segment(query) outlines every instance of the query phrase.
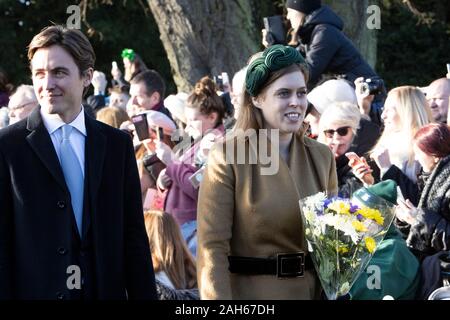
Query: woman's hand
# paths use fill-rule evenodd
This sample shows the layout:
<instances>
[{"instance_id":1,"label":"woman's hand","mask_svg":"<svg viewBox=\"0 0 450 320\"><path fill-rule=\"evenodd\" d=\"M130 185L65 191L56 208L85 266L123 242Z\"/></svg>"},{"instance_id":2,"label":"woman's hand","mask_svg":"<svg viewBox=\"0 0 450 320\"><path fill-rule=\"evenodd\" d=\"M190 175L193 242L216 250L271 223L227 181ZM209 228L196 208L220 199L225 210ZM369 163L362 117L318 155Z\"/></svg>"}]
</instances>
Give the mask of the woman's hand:
<instances>
[{"instance_id":1,"label":"woman's hand","mask_svg":"<svg viewBox=\"0 0 450 320\"><path fill-rule=\"evenodd\" d=\"M94 89L94 95L104 95L107 84L107 82L105 74L102 72L95 70L93 73L93 75L91 83L93 85Z\"/></svg>"},{"instance_id":2,"label":"woman's hand","mask_svg":"<svg viewBox=\"0 0 450 320\"><path fill-rule=\"evenodd\" d=\"M155 152L158 158L167 166L171 164L178 159L177 158L177 157L170 147L164 143L160 141L156 141L155 144Z\"/></svg>"},{"instance_id":3,"label":"woman's hand","mask_svg":"<svg viewBox=\"0 0 450 320\"><path fill-rule=\"evenodd\" d=\"M156 153L156 149L155 140L151 139L146 139L142 141L142 143L146 149L147 151L147 153L152 154Z\"/></svg>"},{"instance_id":4,"label":"woman's hand","mask_svg":"<svg viewBox=\"0 0 450 320\"><path fill-rule=\"evenodd\" d=\"M119 81L122 75L122 73L120 69L118 68L117 63L113 63L113 66L111 70L111 74L114 80Z\"/></svg>"},{"instance_id":5,"label":"woman's hand","mask_svg":"<svg viewBox=\"0 0 450 320\"><path fill-rule=\"evenodd\" d=\"M160 189L164 190L169 188L171 186L172 182L171 178L166 174L166 169L162 169L160 173L157 180L157 185Z\"/></svg>"},{"instance_id":6,"label":"woman's hand","mask_svg":"<svg viewBox=\"0 0 450 320\"><path fill-rule=\"evenodd\" d=\"M373 171L368 164L365 158L361 156L361 161L356 161L353 159L349 161L349 165L352 169L353 174L361 181L365 184L367 185L371 185L375 182L374 178L372 174Z\"/></svg>"},{"instance_id":7,"label":"woman's hand","mask_svg":"<svg viewBox=\"0 0 450 320\"><path fill-rule=\"evenodd\" d=\"M354 81L355 87L355 92L357 99L358 104L360 111L361 114L366 115L368 116L370 112L371 106L371 104L374 99L374 95L368 95L367 93L363 94L362 91L362 86L364 82L364 78L363 77L359 77Z\"/></svg>"},{"instance_id":8,"label":"woman's hand","mask_svg":"<svg viewBox=\"0 0 450 320\"><path fill-rule=\"evenodd\" d=\"M405 201L398 199L398 205L396 208L395 212L398 219L411 225L413 225L417 223L417 218L418 209L411 203L409 199Z\"/></svg>"},{"instance_id":9,"label":"woman's hand","mask_svg":"<svg viewBox=\"0 0 450 320\"><path fill-rule=\"evenodd\" d=\"M392 165L390 159L389 150L386 148L378 148L380 149L376 149L372 154L371 157L376 163L379 168L383 171L387 171L391 166Z\"/></svg>"}]
</instances>

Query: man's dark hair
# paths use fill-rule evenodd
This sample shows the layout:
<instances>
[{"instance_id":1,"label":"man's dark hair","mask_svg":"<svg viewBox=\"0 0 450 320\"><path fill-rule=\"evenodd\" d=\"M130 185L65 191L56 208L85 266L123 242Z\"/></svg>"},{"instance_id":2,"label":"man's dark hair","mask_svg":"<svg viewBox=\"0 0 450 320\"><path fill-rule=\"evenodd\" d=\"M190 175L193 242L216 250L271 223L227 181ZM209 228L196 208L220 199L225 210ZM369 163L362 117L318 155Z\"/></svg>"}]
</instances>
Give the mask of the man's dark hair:
<instances>
[{"instance_id":1,"label":"man's dark hair","mask_svg":"<svg viewBox=\"0 0 450 320\"><path fill-rule=\"evenodd\" d=\"M92 45L84 34L80 30L66 28L60 25L56 25L47 27L41 30L41 32L33 37L28 47L28 58L30 63L36 51L41 48L49 47L53 45L57 45L62 47L71 55L79 69L80 77L89 68L94 69L95 60L96 58Z\"/></svg>"},{"instance_id":2,"label":"man's dark hair","mask_svg":"<svg viewBox=\"0 0 450 320\"><path fill-rule=\"evenodd\" d=\"M146 91L147 95L150 96L155 92L158 92L160 95L160 100L163 100L165 96L165 84L162 78L158 72L154 70L148 70L143 72L142 72L137 75L131 80L131 84L145 83Z\"/></svg>"}]
</instances>

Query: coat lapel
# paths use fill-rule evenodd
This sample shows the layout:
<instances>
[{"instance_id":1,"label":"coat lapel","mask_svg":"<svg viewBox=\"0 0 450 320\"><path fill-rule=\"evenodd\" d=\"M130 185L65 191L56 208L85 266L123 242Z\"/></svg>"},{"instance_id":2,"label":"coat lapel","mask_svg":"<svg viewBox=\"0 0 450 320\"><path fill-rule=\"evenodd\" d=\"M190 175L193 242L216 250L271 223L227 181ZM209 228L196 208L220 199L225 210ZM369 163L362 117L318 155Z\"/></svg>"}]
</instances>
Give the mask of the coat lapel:
<instances>
[{"instance_id":1,"label":"coat lapel","mask_svg":"<svg viewBox=\"0 0 450 320\"><path fill-rule=\"evenodd\" d=\"M326 186L325 182L322 176L317 174L317 169L314 163L316 159L312 159L312 155L305 146L304 138L296 134L293 139L290 147L289 168L293 182L297 191L299 199L302 199L315 193L319 190L325 190Z\"/></svg>"},{"instance_id":2,"label":"coat lapel","mask_svg":"<svg viewBox=\"0 0 450 320\"><path fill-rule=\"evenodd\" d=\"M89 199L91 204L90 209L94 208L97 198L100 185L102 178L102 172L106 151L106 146L107 140L105 135L96 122L85 113L85 121L87 136L85 146L85 154L86 176L89 187ZM83 235L87 232L89 225L91 219L85 219L87 225L82 229L84 230Z\"/></svg>"},{"instance_id":3,"label":"coat lapel","mask_svg":"<svg viewBox=\"0 0 450 320\"><path fill-rule=\"evenodd\" d=\"M31 147L48 170L61 187L67 192L68 192L63 173L54 147L49 134L43 122L40 112L40 106L32 112L27 121L27 129L31 132L26 138Z\"/></svg>"}]
</instances>

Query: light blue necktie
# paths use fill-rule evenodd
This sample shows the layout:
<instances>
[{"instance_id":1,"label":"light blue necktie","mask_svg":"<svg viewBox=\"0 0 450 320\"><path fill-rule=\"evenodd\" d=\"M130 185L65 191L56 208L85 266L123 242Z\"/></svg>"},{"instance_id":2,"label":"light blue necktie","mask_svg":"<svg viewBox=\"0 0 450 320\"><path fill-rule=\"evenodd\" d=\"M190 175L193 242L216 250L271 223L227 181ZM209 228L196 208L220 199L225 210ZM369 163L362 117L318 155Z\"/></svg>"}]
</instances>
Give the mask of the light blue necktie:
<instances>
[{"instance_id":1,"label":"light blue necktie","mask_svg":"<svg viewBox=\"0 0 450 320\"><path fill-rule=\"evenodd\" d=\"M84 188L84 181L82 171L77 157L70 143L69 137L72 132L73 127L67 124L62 126L62 134L63 138L60 147L60 154L61 166L64 174L65 180L70 192L71 198L71 202L80 236L82 235L82 220L83 210Z\"/></svg>"}]
</instances>

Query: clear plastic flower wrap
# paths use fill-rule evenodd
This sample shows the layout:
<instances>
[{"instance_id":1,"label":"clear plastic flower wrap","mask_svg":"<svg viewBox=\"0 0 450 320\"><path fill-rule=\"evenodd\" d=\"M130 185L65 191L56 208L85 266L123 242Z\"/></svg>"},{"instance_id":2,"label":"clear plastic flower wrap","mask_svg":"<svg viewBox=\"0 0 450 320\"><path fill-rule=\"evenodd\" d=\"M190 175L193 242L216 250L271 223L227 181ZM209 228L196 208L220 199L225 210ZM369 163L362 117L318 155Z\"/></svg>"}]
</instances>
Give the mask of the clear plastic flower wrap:
<instances>
[{"instance_id":1,"label":"clear plastic flower wrap","mask_svg":"<svg viewBox=\"0 0 450 320\"><path fill-rule=\"evenodd\" d=\"M377 248L378 244L382 241L390 226L395 215L393 205L384 199L372 193L365 188L361 188L354 193L351 199L328 196L323 192L310 196L299 201L301 214L308 246L308 250L327 298L333 300L348 293L355 281L365 269Z\"/></svg>"}]
</instances>

